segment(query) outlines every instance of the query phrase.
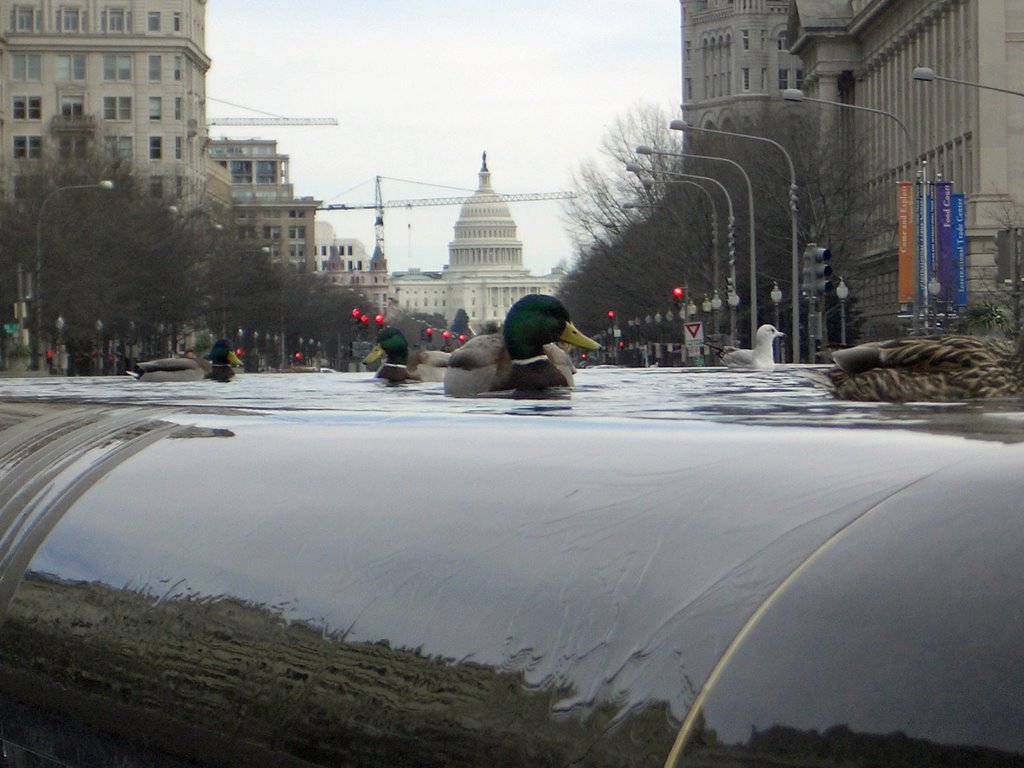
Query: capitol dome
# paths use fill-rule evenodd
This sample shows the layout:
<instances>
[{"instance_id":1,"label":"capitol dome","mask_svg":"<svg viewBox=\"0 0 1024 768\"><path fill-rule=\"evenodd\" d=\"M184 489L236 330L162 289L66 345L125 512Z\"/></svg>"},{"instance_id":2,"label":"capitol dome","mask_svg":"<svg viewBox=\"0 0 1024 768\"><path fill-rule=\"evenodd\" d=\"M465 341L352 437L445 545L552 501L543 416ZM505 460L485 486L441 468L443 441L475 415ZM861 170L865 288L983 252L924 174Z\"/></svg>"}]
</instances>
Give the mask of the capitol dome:
<instances>
[{"instance_id":1,"label":"capitol dome","mask_svg":"<svg viewBox=\"0 0 1024 768\"><path fill-rule=\"evenodd\" d=\"M455 270L490 271L524 271L522 264L522 242L517 239L517 227L506 202L493 190L485 152L483 152L478 188L462 206L459 217L454 227L454 238L449 244L449 269Z\"/></svg>"}]
</instances>

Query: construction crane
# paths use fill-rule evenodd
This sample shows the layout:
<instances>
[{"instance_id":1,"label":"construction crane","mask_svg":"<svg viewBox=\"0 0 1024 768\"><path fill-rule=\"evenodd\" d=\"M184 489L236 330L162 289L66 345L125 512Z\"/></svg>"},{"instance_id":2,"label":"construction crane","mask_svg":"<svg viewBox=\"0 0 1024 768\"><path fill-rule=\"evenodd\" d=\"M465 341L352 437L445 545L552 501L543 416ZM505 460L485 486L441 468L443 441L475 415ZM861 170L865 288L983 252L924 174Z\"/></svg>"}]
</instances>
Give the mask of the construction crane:
<instances>
[{"instance_id":1,"label":"construction crane","mask_svg":"<svg viewBox=\"0 0 1024 768\"><path fill-rule=\"evenodd\" d=\"M258 113L257 117L235 117L207 118L207 126L331 126L338 125L338 121L334 118L290 118L247 107L211 97L207 97L208 101L213 101L230 106Z\"/></svg>"},{"instance_id":2,"label":"construction crane","mask_svg":"<svg viewBox=\"0 0 1024 768\"><path fill-rule=\"evenodd\" d=\"M375 202L371 204L331 204L320 206L317 210L376 210L375 227L375 247L373 258L384 257L384 208L399 208L454 205L460 205L471 200L479 202L509 202L550 200L575 198L575 192L528 193L508 194L467 195L446 197L383 201L381 190L382 176L375 176Z\"/></svg>"},{"instance_id":3,"label":"construction crane","mask_svg":"<svg viewBox=\"0 0 1024 768\"><path fill-rule=\"evenodd\" d=\"M236 118L225 117L221 118L209 118L206 123L210 126L296 126L300 125L307 126L329 126L338 125L338 121L334 118L295 118L273 117Z\"/></svg>"}]
</instances>

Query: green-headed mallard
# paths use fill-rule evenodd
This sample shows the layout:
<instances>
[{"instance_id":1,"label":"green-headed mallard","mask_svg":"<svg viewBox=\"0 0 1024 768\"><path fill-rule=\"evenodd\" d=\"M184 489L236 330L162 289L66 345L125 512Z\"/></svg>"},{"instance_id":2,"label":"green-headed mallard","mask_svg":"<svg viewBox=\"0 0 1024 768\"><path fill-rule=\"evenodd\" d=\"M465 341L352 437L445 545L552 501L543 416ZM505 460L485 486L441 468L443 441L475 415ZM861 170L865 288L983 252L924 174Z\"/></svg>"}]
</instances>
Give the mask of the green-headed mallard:
<instances>
[{"instance_id":1,"label":"green-headed mallard","mask_svg":"<svg viewBox=\"0 0 1024 768\"><path fill-rule=\"evenodd\" d=\"M240 366L241 362L226 339L219 339L214 343L207 360L189 357L175 358L167 358L137 363L133 375L135 379L150 382L179 381L196 381L206 379L221 381L229 381L235 374L233 366Z\"/></svg>"},{"instance_id":2,"label":"green-headed mallard","mask_svg":"<svg viewBox=\"0 0 1024 768\"><path fill-rule=\"evenodd\" d=\"M520 299L511 307L505 319L501 334L487 334L474 337L451 355L444 379L445 394L458 397L469 397L492 391L515 390L542 390L547 388L573 386L571 361L566 365L568 356L560 348L544 346L560 342L591 350L599 348L598 344L578 331L570 320L568 312L556 298L547 295L531 294Z\"/></svg>"},{"instance_id":3,"label":"green-headed mallard","mask_svg":"<svg viewBox=\"0 0 1024 768\"><path fill-rule=\"evenodd\" d=\"M754 349L744 349L728 346L720 349L719 354L722 362L726 367L744 369L772 371L775 367L774 352L774 338L786 336L774 326L769 324L763 324L756 330Z\"/></svg>"},{"instance_id":4,"label":"green-headed mallard","mask_svg":"<svg viewBox=\"0 0 1024 768\"><path fill-rule=\"evenodd\" d=\"M405 336L399 329L390 326L381 330L377 337L374 347L362 362L366 364L375 361L382 355L386 355L385 361L377 372L376 377L392 382L417 381L442 382L450 353L434 350L410 350Z\"/></svg>"},{"instance_id":5,"label":"green-headed mallard","mask_svg":"<svg viewBox=\"0 0 1024 768\"><path fill-rule=\"evenodd\" d=\"M832 353L836 368L824 372L824 383L839 398L851 400L900 402L917 401L945 402L965 399L1021 395L1024 391L1024 360L1019 349L1011 342L994 338L958 335L911 337L868 343Z\"/></svg>"}]
</instances>

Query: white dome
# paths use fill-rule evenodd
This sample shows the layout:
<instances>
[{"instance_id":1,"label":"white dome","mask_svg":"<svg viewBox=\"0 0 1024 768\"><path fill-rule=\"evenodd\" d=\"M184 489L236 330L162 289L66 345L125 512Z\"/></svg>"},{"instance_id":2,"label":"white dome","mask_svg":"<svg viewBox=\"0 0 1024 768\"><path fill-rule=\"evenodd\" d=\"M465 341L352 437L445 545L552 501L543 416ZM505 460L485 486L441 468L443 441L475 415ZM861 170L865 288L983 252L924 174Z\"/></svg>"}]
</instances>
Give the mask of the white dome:
<instances>
[{"instance_id":1,"label":"white dome","mask_svg":"<svg viewBox=\"0 0 1024 768\"><path fill-rule=\"evenodd\" d=\"M522 242L516 239L517 227L506 202L493 189L484 151L479 176L478 189L462 206L454 228L454 238L449 244L449 267L453 269L492 270L522 270Z\"/></svg>"}]
</instances>

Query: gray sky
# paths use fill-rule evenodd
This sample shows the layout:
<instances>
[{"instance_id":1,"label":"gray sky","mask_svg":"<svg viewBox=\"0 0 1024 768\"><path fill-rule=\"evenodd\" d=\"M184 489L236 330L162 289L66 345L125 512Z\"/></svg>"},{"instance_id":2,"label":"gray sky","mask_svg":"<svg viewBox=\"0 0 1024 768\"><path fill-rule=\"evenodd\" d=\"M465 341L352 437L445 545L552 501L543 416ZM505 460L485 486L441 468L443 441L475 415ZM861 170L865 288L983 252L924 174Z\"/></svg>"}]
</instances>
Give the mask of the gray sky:
<instances>
[{"instance_id":1,"label":"gray sky","mask_svg":"<svg viewBox=\"0 0 1024 768\"><path fill-rule=\"evenodd\" d=\"M384 201L446 197L476 188L481 152L487 150L494 190L508 194L570 190L570 175L585 161L598 158L600 141L616 118L645 103L677 111L680 91L679 0L474 0L211 0L207 6L207 51L213 62L208 75L208 117L258 116L223 102L286 117L334 117L337 127L213 127L214 136L276 138L280 151L291 156L290 175L296 194L348 205L374 202L374 177L381 175ZM385 248L390 270L442 268L460 208L448 206L385 209ZM559 201L511 203L527 265L536 275L573 256ZM373 211L322 213L341 237L357 237L373 248Z\"/></svg>"}]
</instances>

